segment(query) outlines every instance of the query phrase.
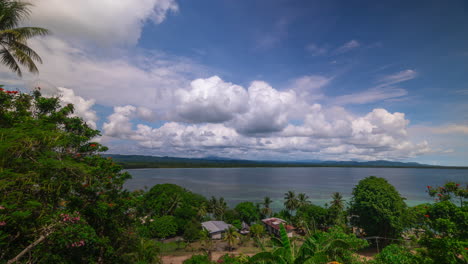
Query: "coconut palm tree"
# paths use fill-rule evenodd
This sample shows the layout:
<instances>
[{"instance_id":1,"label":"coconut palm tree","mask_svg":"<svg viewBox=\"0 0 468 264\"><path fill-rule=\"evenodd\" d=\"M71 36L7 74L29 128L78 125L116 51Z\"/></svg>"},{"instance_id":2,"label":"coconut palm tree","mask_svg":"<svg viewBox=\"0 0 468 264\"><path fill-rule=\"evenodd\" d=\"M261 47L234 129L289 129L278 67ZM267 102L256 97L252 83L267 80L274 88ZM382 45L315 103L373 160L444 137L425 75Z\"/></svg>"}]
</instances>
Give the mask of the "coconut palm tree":
<instances>
[{"instance_id":1,"label":"coconut palm tree","mask_svg":"<svg viewBox=\"0 0 468 264\"><path fill-rule=\"evenodd\" d=\"M178 193L170 198L170 206L166 213L166 215L173 215L174 211L181 205L182 201L182 199L180 195Z\"/></svg>"},{"instance_id":2,"label":"coconut palm tree","mask_svg":"<svg viewBox=\"0 0 468 264\"><path fill-rule=\"evenodd\" d=\"M38 73L38 70L34 62L42 63L40 56L32 49L27 44L27 40L36 36L41 36L46 35L50 32L46 29L38 27L18 27L20 23L30 15L29 7L32 5L26 2L11 0L0 0L0 57L1 63L8 67L19 76L22 76L20 65L25 66L31 73Z\"/></svg>"},{"instance_id":3,"label":"coconut palm tree","mask_svg":"<svg viewBox=\"0 0 468 264\"><path fill-rule=\"evenodd\" d=\"M226 231L224 235L224 240L228 243L229 251L232 251L234 245L238 242L240 235L237 231L235 227L231 226L226 230Z\"/></svg>"},{"instance_id":4,"label":"coconut palm tree","mask_svg":"<svg viewBox=\"0 0 468 264\"><path fill-rule=\"evenodd\" d=\"M263 208L261 210L262 214L267 217L269 217L272 213L272 208L271 210L270 206L272 202L272 201L270 197L266 196L263 201L262 204L263 204Z\"/></svg>"},{"instance_id":5,"label":"coconut palm tree","mask_svg":"<svg viewBox=\"0 0 468 264\"><path fill-rule=\"evenodd\" d=\"M330 222L336 225L343 225L345 222L344 207L344 200L342 196L339 192L336 192L332 194L332 200L330 204L329 211L329 216Z\"/></svg>"},{"instance_id":6,"label":"coconut palm tree","mask_svg":"<svg viewBox=\"0 0 468 264\"><path fill-rule=\"evenodd\" d=\"M288 210L291 212L297 209L298 207L298 200L294 191L287 191L289 192L285 193L285 198L284 196L285 201L284 204L287 210Z\"/></svg>"},{"instance_id":7,"label":"coconut palm tree","mask_svg":"<svg viewBox=\"0 0 468 264\"><path fill-rule=\"evenodd\" d=\"M216 197L212 196L208 201L207 206L207 212L211 214L214 214L215 209L217 202L217 201Z\"/></svg>"},{"instance_id":8,"label":"coconut palm tree","mask_svg":"<svg viewBox=\"0 0 468 264\"><path fill-rule=\"evenodd\" d=\"M332 198L331 207L334 207L338 209L343 210L344 208L344 201L343 196L338 192L336 192L332 194Z\"/></svg>"},{"instance_id":9,"label":"coconut palm tree","mask_svg":"<svg viewBox=\"0 0 468 264\"><path fill-rule=\"evenodd\" d=\"M298 207L299 208L306 205L311 204L311 203L308 199L310 198L304 193L299 193L297 197L297 201Z\"/></svg>"},{"instance_id":10,"label":"coconut palm tree","mask_svg":"<svg viewBox=\"0 0 468 264\"><path fill-rule=\"evenodd\" d=\"M205 203L201 204L197 209L196 207L197 211L197 215L200 219L204 217L205 217L208 212L207 205Z\"/></svg>"},{"instance_id":11,"label":"coconut palm tree","mask_svg":"<svg viewBox=\"0 0 468 264\"><path fill-rule=\"evenodd\" d=\"M215 211L214 213L216 218L222 220L224 219L224 215L228 207L227 208L227 204L225 201L223 197L220 197L217 202L216 204Z\"/></svg>"}]
</instances>

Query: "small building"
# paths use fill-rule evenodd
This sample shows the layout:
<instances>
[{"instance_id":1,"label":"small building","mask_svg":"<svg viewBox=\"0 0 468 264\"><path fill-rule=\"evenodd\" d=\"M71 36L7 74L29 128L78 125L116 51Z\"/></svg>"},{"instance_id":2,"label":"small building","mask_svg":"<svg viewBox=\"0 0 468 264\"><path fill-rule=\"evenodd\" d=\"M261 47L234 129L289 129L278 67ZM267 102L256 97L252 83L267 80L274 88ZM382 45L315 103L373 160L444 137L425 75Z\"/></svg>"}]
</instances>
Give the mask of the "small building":
<instances>
[{"instance_id":1,"label":"small building","mask_svg":"<svg viewBox=\"0 0 468 264\"><path fill-rule=\"evenodd\" d=\"M232 226L233 225L228 224L223 221L206 221L208 222L203 222L202 225L203 229L207 230L209 233L211 239L221 239L222 237L222 233L224 233L228 228Z\"/></svg>"},{"instance_id":2,"label":"small building","mask_svg":"<svg viewBox=\"0 0 468 264\"><path fill-rule=\"evenodd\" d=\"M283 224L287 233L288 237L292 237L293 235L293 231L296 229L292 226L287 224L288 223L284 220L279 218L272 217L272 218L263 219L262 221L264 225L265 225L268 232L273 234L277 236L280 236L280 225Z\"/></svg>"},{"instance_id":3,"label":"small building","mask_svg":"<svg viewBox=\"0 0 468 264\"><path fill-rule=\"evenodd\" d=\"M240 231L240 234L245 235L249 234L250 232L250 227L247 223L243 222L242 221L242 226L240 227L242 227Z\"/></svg>"}]
</instances>

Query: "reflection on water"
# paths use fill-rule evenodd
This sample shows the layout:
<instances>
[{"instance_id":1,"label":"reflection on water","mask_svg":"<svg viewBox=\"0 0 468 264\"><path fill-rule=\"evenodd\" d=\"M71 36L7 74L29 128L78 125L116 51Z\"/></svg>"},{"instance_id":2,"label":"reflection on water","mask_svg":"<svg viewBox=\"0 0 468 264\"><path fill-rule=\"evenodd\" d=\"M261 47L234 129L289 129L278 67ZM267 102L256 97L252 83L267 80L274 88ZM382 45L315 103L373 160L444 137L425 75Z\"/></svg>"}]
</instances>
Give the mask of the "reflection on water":
<instances>
[{"instance_id":1,"label":"reflection on water","mask_svg":"<svg viewBox=\"0 0 468 264\"><path fill-rule=\"evenodd\" d=\"M174 183L206 197L215 196L223 196L231 207L238 203L244 201L260 202L266 195L274 200L273 207L277 209L281 208L284 193L290 190L307 193L313 203L322 205L329 201L332 193L337 191L342 193L345 198L349 200L353 188L361 179L371 175L385 178L396 187L402 196L406 198L409 205L413 205L425 202L431 202L430 198L425 191L427 185L437 186L449 181L464 183L468 182L468 170L444 169L385 168L313 168L192 168L170 169L133 169L128 171L134 177L126 183L125 187L130 190L149 188L156 184L165 183Z\"/></svg>"}]
</instances>

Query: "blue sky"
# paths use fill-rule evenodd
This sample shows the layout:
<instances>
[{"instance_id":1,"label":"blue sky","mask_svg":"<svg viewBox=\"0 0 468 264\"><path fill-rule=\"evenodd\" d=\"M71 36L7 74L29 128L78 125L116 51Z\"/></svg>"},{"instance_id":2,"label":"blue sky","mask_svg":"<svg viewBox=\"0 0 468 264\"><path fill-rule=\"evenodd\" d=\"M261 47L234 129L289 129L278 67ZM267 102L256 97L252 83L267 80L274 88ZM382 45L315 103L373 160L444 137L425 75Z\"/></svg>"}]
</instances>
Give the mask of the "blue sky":
<instances>
[{"instance_id":1,"label":"blue sky","mask_svg":"<svg viewBox=\"0 0 468 264\"><path fill-rule=\"evenodd\" d=\"M27 75L21 80L4 69L0 69L0 80L12 88L30 89L39 85L52 94L62 94L64 102L79 104L77 114L104 132L101 141L114 153L200 157L213 155L237 158L289 160L300 159L366 160L383 159L450 165L468 165L468 3L464 1L351 1L321 1L157 0L139 1L121 0L119 4L98 2L39 0L35 5L30 23L52 29L53 35L31 41L31 45L44 59L39 75Z\"/></svg>"}]
</instances>

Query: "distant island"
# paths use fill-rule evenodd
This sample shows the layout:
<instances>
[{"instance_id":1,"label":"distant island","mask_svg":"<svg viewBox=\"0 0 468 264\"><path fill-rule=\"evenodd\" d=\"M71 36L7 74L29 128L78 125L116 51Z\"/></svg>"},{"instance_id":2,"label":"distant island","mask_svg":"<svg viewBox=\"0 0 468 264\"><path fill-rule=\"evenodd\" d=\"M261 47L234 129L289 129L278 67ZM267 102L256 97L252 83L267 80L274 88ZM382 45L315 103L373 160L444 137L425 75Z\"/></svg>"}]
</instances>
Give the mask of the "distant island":
<instances>
[{"instance_id":1,"label":"distant island","mask_svg":"<svg viewBox=\"0 0 468 264\"><path fill-rule=\"evenodd\" d=\"M291 161L270 161L233 159L213 156L202 158L192 158L170 157L166 156L162 157L155 156L135 155L106 154L105 157L110 157L117 163L121 165L126 169L145 168L223 168L246 167L369 167L373 168L377 167L386 168L419 168L468 169L468 167L454 166L442 166L423 164L412 162L402 162L381 160L373 161L329 161L313 160Z\"/></svg>"}]
</instances>

